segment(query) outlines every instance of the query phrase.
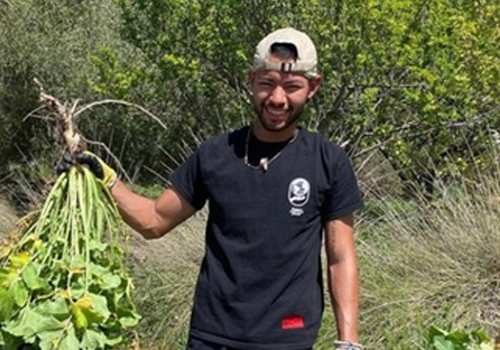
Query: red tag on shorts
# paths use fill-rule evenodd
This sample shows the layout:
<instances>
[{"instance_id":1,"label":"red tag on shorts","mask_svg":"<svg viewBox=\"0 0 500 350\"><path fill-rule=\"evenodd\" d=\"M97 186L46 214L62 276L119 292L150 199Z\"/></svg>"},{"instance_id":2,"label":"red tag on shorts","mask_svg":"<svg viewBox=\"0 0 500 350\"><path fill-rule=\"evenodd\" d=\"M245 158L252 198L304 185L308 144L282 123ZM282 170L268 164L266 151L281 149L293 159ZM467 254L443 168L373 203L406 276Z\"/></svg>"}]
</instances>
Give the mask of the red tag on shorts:
<instances>
[{"instance_id":1,"label":"red tag on shorts","mask_svg":"<svg viewBox=\"0 0 500 350\"><path fill-rule=\"evenodd\" d=\"M282 318L282 329L286 330L289 329L295 329L304 328L304 318L301 316L293 315L295 316L290 316Z\"/></svg>"}]
</instances>

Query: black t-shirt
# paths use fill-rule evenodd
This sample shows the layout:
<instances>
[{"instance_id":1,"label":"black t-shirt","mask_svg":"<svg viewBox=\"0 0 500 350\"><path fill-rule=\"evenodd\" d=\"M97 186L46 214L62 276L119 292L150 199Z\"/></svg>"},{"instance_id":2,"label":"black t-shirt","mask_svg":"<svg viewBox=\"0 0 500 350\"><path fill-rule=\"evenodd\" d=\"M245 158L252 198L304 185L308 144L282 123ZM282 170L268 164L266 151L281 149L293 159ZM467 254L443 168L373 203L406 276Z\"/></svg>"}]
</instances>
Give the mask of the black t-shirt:
<instances>
[{"instance_id":1,"label":"black t-shirt","mask_svg":"<svg viewBox=\"0 0 500 350\"><path fill-rule=\"evenodd\" d=\"M231 133L215 137L206 142L171 175L172 184L190 204L200 210L208 200L209 212L206 230L206 249L195 292L191 326L192 336L231 347L244 349L289 350L311 347L317 335L323 309L323 293L320 254L324 222L350 214L362 206L356 179L349 160L344 151L318 134L301 129L295 140L289 144L271 145L250 139L249 154L259 148L259 157L264 156L268 148L270 158L281 152L270 164L267 171L247 166L244 161L246 137L250 128L246 127Z\"/></svg>"}]
</instances>

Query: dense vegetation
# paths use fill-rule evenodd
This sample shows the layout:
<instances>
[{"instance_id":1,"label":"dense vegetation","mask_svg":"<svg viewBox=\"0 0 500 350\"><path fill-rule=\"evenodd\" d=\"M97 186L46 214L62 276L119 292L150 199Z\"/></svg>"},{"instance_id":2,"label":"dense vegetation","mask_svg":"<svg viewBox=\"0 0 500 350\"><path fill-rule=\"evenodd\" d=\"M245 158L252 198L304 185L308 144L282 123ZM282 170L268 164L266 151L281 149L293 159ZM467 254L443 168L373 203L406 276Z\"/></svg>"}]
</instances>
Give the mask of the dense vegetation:
<instances>
[{"instance_id":1,"label":"dense vegetation","mask_svg":"<svg viewBox=\"0 0 500 350\"><path fill-rule=\"evenodd\" d=\"M21 152L29 161L47 154L46 129L36 120L21 121L37 105L32 79L36 75L54 95L69 101L80 99L87 102L105 98L122 99L142 105L160 118L169 127L167 132L139 113L123 107L98 107L82 117L81 127L89 138L105 142L118 154L135 180L151 178L149 169L162 173L184 156L182 152L212 134L239 126L253 117L246 81L246 75L256 42L270 29L291 25L308 32L317 44L325 84L303 120L305 126L321 132L346 146L354 158L370 155L375 149L382 153L401 179L431 188L432 175L449 176L488 166L491 160L487 145L496 139L499 123L500 35L499 31L500 5L497 1L436 0L306 1L204 1L88 0L76 2L24 1L11 0L0 3L0 131L7 137L0 141L0 151L7 161L2 163L0 171L5 174L12 162L16 163ZM165 151L174 155L174 159L167 158Z\"/></svg>"},{"instance_id":2,"label":"dense vegetation","mask_svg":"<svg viewBox=\"0 0 500 350\"><path fill-rule=\"evenodd\" d=\"M316 42L325 83L303 117L303 125L344 145L355 162L370 204L360 223L360 242L364 289L363 340L371 346L392 349L413 349L431 322L463 320L456 326L484 326L493 331L497 280L489 275L497 271L496 242L496 188L478 174L496 172L496 145L500 123L500 2L493 0L354 0L349 2L328 0L249 1L239 0L90 0L53 2L46 0L0 0L0 175L2 189L19 186L15 197L31 201L36 197L30 186L52 176L51 169L59 155L53 146L52 135L47 123L36 118L37 90L32 81L36 76L50 93L71 104L78 99L85 103L103 100L123 100L144 107L166 126L166 130L140 110L113 104L98 105L79 116L78 124L88 139L103 142L120 159L132 182L166 186L169 171L204 139L216 133L238 127L254 118L246 78L255 43L269 30L290 25L307 32ZM186 263L193 275L197 271L198 254L165 245L164 250L137 264L138 289L146 295L142 305L152 316L143 323L150 348L175 348L174 343L182 344L186 318L180 306L187 300L195 277L185 272ZM194 246L189 224L170 244ZM164 295L160 302L170 309L158 308L148 290ZM320 340L320 348L331 340L332 334L325 333ZM105 148L91 145L98 153L107 156ZM166 254L173 263L159 264ZM164 328L177 330L165 335Z\"/></svg>"}]
</instances>

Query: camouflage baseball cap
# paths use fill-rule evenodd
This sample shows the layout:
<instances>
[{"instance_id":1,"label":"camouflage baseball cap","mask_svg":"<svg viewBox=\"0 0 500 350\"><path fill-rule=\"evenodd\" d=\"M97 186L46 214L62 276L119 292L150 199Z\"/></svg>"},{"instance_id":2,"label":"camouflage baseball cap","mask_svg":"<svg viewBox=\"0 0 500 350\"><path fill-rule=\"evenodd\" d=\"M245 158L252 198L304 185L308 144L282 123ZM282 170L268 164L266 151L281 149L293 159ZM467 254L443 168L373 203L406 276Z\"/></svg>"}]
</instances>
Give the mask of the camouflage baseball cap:
<instances>
[{"instance_id":1,"label":"camouflage baseball cap","mask_svg":"<svg viewBox=\"0 0 500 350\"><path fill-rule=\"evenodd\" d=\"M286 72L294 72L302 74L311 79L317 76L317 52L314 44L308 35L293 28L281 28L269 34L258 43L254 56L253 67L253 71L266 70L278 70ZM291 44L295 46L298 55L295 63L284 63L270 62L269 57L271 53L271 46L278 43Z\"/></svg>"}]
</instances>

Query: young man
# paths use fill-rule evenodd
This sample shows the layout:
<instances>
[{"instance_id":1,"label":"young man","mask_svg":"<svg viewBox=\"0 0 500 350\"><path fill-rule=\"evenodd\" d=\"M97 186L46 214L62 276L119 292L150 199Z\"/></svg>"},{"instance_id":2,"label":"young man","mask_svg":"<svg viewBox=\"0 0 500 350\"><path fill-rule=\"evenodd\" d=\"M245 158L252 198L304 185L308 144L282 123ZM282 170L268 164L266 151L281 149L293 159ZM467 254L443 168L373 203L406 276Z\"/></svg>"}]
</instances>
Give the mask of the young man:
<instances>
[{"instance_id":1,"label":"young man","mask_svg":"<svg viewBox=\"0 0 500 350\"><path fill-rule=\"evenodd\" d=\"M328 285L335 315L339 340L335 345L336 349L361 349L357 336L358 302L358 277L354 243L353 212L361 207L362 203L354 174L348 158L343 150L320 136L300 128L297 121L307 102L317 92L322 79L316 70L317 59L315 46L307 35L292 28L284 28L269 34L258 44L249 77L257 118L252 125L208 140L180 167L171 176L172 185L155 201L130 192L112 170L94 155L86 153L79 156L79 162L86 163L109 185L125 221L147 239L161 237L208 203L209 215L206 230L206 249L195 293L188 350L229 349L282 350L311 349L319 330L323 306L322 270L320 257L323 232L327 259Z\"/></svg>"}]
</instances>

